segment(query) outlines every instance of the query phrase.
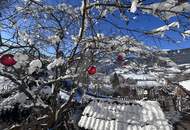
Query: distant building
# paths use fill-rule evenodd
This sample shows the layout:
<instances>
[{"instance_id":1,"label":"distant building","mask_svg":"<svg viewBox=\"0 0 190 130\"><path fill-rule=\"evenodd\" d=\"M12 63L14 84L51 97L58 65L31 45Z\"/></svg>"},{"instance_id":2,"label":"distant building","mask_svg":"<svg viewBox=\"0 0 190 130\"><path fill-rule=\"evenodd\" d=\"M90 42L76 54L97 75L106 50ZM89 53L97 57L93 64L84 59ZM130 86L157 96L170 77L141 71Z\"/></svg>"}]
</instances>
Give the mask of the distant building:
<instances>
[{"instance_id":1,"label":"distant building","mask_svg":"<svg viewBox=\"0 0 190 130\"><path fill-rule=\"evenodd\" d=\"M188 48L186 49L172 50L167 51L167 56L176 63L179 64L185 64L190 63L190 48Z\"/></svg>"}]
</instances>

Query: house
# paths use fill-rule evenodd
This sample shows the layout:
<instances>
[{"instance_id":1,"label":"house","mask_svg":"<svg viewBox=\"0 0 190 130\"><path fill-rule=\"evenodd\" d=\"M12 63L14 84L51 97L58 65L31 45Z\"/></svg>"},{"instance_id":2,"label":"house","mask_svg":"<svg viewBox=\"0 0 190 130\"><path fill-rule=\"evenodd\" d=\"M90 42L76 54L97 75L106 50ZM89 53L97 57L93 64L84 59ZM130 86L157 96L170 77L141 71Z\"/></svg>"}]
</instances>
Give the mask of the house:
<instances>
[{"instance_id":1,"label":"house","mask_svg":"<svg viewBox=\"0 0 190 130\"><path fill-rule=\"evenodd\" d=\"M148 97L150 99L154 98L157 91L158 90L164 85L157 81L157 77L151 74L139 73L126 73L118 72L113 75L115 75L117 75L119 82L116 89L115 89L119 96L126 96L131 99L141 99L145 97ZM112 78L112 83L116 78L116 76L114 78L114 80ZM116 86L114 83L113 86Z\"/></svg>"},{"instance_id":2,"label":"house","mask_svg":"<svg viewBox=\"0 0 190 130\"><path fill-rule=\"evenodd\" d=\"M167 51L166 57L167 56L168 57L176 63L179 64L183 64L190 63L189 54L190 56L190 48L186 48L186 49L173 50Z\"/></svg>"},{"instance_id":3,"label":"house","mask_svg":"<svg viewBox=\"0 0 190 130\"><path fill-rule=\"evenodd\" d=\"M179 82L180 87L178 87L176 88L177 104L179 111L187 112L190 113L190 80L187 80Z\"/></svg>"},{"instance_id":4,"label":"house","mask_svg":"<svg viewBox=\"0 0 190 130\"><path fill-rule=\"evenodd\" d=\"M169 124L167 119L166 119L164 114L160 107L158 102L154 101L127 101L108 99L95 99L89 103L85 108L83 112L79 122L78 121L78 125L81 129L98 130L161 130L159 129L166 130L173 130L172 125Z\"/></svg>"},{"instance_id":5,"label":"house","mask_svg":"<svg viewBox=\"0 0 190 130\"><path fill-rule=\"evenodd\" d=\"M180 85L183 86L184 89L190 92L190 80L187 80L179 82Z\"/></svg>"}]
</instances>

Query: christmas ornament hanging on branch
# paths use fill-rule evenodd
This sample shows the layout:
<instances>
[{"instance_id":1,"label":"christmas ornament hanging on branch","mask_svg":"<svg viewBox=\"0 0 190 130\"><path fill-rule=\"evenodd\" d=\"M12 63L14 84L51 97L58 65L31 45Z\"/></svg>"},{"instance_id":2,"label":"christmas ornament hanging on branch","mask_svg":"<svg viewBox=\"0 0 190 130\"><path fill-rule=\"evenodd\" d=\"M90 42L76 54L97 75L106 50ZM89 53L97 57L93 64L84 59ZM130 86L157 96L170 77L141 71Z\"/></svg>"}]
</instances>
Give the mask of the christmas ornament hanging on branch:
<instances>
[{"instance_id":1,"label":"christmas ornament hanging on branch","mask_svg":"<svg viewBox=\"0 0 190 130\"><path fill-rule=\"evenodd\" d=\"M87 70L88 74L90 75L94 75L96 72L96 67L94 66L89 66Z\"/></svg>"},{"instance_id":2,"label":"christmas ornament hanging on branch","mask_svg":"<svg viewBox=\"0 0 190 130\"><path fill-rule=\"evenodd\" d=\"M0 63L4 65L5 66L12 66L16 64L17 63L16 60L15 60L13 55L11 54L6 54L2 56L1 55L0 62Z\"/></svg>"},{"instance_id":3,"label":"christmas ornament hanging on branch","mask_svg":"<svg viewBox=\"0 0 190 130\"><path fill-rule=\"evenodd\" d=\"M118 54L117 57L117 61L124 61L126 54L122 52Z\"/></svg>"}]
</instances>

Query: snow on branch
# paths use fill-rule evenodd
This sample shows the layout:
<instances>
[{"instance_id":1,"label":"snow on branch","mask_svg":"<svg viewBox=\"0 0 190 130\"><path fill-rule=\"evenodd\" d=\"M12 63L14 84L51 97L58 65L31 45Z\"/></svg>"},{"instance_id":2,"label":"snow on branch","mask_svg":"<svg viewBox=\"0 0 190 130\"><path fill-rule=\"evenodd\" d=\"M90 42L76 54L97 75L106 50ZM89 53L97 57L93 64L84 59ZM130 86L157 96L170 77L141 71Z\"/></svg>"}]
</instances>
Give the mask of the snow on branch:
<instances>
[{"instance_id":1,"label":"snow on branch","mask_svg":"<svg viewBox=\"0 0 190 130\"><path fill-rule=\"evenodd\" d=\"M47 66L48 71L49 70L51 70L56 67L60 66L64 64L64 59L61 57L56 59L51 63Z\"/></svg>"},{"instance_id":2,"label":"snow on branch","mask_svg":"<svg viewBox=\"0 0 190 130\"><path fill-rule=\"evenodd\" d=\"M130 7L130 12L135 13L137 9L138 0L132 0L131 9Z\"/></svg>"},{"instance_id":3,"label":"snow on branch","mask_svg":"<svg viewBox=\"0 0 190 130\"><path fill-rule=\"evenodd\" d=\"M15 84L20 85L21 85L21 82L20 82L11 74L7 72L2 72L4 71L0 70L0 75L5 77L9 79L15 83Z\"/></svg>"},{"instance_id":4,"label":"snow on branch","mask_svg":"<svg viewBox=\"0 0 190 130\"><path fill-rule=\"evenodd\" d=\"M190 37L190 30L187 30L181 33L184 39L187 37Z\"/></svg>"},{"instance_id":5,"label":"snow on branch","mask_svg":"<svg viewBox=\"0 0 190 130\"><path fill-rule=\"evenodd\" d=\"M76 74L74 75L69 75L61 76L56 79L52 80L47 81L49 82L45 82L41 85L43 86L57 82L63 80L67 79L71 79L75 78L79 76L80 75Z\"/></svg>"},{"instance_id":6,"label":"snow on branch","mask_svg":"<svg viewBox=\"0 0 190 130\"><path fill-rule=\"evenodd\" d=\"M9 79L17 85L19 90L22 92L33 101L34 101L34 98L32 94L31 96L31 93L25 89L27 88L23 87L26 85L21 82L23 81L20 81L17 79L12 75L6 72L3 72L1 69L0 71L0 75L5 77Z\"/></svg>"},{"instance_id":7,"label":"snow on branch","mask_svg":"<svg viewBox=\"0 0 190 130\"><path fill-rule=\"evenodd\" d=\"M179 15L183 14L182 13L182 12L186 12L186 13L190 11L190 6L189 2L181 2L181 3L176 0L164 0L166 1L151 4L145 5L141 5L142 11L147 13L150 14L155 15L153 16L159 17L163 19L168 20L173 17Z\"/></svg>"},{"instance_id":8,"label":"snow on branch","mask_svg":"<svg viewBox=\"0 0 190 130\"><path fill-rule=\"evenodd\" d=\"M42 64L40 60L39 59L35 59L37 60L34 60L30 62L28 70L29 70L29 74L31 74L37 70L38 69L42 67Z\"/></svg>"},{"instance_id":9,"label":"snow on branch","mask_svg":"<svg viewBox=\"0 0 190 130\"><path fill-rule=\"evenodd\" d=\"M144 33L147 33L145 34L157 35L161 35L162 38L164 36L166 31L170 30L170 28L179 28L180 24L179 26L179 22L173 22L168 25L165 25L160 27Z\"/></svg>"}]
</instances>

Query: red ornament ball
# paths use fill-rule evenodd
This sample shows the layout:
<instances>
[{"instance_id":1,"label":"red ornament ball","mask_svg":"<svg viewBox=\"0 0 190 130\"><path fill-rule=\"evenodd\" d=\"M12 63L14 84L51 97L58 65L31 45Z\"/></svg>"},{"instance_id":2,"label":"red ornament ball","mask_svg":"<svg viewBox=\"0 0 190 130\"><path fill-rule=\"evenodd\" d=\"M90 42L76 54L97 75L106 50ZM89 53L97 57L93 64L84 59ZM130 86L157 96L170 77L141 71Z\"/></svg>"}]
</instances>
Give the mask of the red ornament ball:
<instances>
[{"instance_id":1,"label":"red ornament ball","mask_svg":"<svg viewBox=\"0 0 190 130\"><path fill-rule=\"evenodd\" d=\"M89 66L87 70L88 74L91 75L92 75L96 73L96 67L94 66Z\"/></svg>"},{"instance_id":2,"label":"red ornament ball","mask_svg":"<svg viewBox=\"0 0 190 130\"><path fill-rule=\"evenodd\" d=\"M14 66L12 65L16 64L16 60L15 60L13 55L11 54L7 54L3 55L0 59L0 63L6 66Z\"/></svg>"},{"instance_id":3,"label":"red ornament ball","mask_svg":"<svg viewBox=\"0 0 190 130\"><path fill-rule=\"evenodd\" d=\"M126 53L119 53L117 56L117 60L119 61L123 61L126 55L124 54Z\"/></svg>"}]
</instances>

